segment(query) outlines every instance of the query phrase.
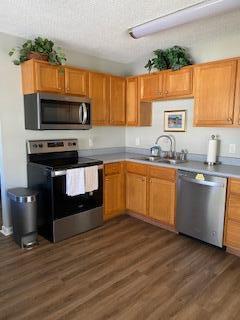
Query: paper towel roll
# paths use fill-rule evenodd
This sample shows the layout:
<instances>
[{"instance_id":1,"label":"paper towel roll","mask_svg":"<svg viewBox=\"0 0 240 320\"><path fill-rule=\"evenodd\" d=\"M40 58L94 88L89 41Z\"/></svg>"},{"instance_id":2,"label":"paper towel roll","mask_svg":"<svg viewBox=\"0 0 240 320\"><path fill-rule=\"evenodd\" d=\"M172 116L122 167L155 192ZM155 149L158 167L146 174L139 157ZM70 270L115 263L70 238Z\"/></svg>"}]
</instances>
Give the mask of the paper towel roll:
<instances>
[{"instance_id":1,"label":"paper towel roll","mask_svg":"<svg viewBox=\"0 0 240 320\"><path fill-rule=\"evenodd\" d=\"M216 163L217 159L217 149L218 141L215 137L214 135L209 141L208 151L207 160L208 163Z\"/></svg>"}]
</instances>

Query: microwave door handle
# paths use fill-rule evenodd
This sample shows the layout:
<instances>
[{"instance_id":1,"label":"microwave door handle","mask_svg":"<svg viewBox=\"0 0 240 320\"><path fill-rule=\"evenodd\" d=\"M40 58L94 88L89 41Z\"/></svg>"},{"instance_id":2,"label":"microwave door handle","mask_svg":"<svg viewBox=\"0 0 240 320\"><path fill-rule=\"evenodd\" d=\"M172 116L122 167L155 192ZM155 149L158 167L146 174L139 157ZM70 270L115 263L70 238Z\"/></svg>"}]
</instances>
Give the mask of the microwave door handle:
<instances>
[{"instance_id":1,"label":"microwave door handle","mask_svg":"<svg viewBox=\"0 0 240 320\"><path fill-rule=\"evenodd\" d=\"M85 103L83 103L83 118L82 123L83 125L86 124L87 118L87 108Z\"/></svg>"},{"instance_id":2,"label":"microwave door handle","mask_svg":"<svg viewBox=\"0 0 240 320\"><path fill-rule=\"evenodd\" d=\"M82 112L83 114L83 109L82 104L80 104L79 109L79 123L83 124L81 123L83 123L83 117Z\"/></svg>"}]
</instances>

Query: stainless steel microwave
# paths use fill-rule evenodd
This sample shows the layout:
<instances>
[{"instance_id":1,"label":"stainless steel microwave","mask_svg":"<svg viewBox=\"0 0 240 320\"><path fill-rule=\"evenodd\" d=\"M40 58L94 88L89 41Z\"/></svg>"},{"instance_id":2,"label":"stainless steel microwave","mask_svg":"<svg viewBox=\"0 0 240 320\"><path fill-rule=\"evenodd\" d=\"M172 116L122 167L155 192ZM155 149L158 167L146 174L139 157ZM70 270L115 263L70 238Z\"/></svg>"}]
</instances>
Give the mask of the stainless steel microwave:
<instances>
[{"instance_id":1,"label":"stainless steel microwave","mask_svg":"<svg viewBox=\"0 0 240 320\"><path fill-rule=\"evenodd\" d=\"M81 97L66 96L62 95L57 95L45 93L35 93L31 94L24 95L25 128L32 130L72 130L91 129L91 100Z\"/></svg>"}]
</instances>

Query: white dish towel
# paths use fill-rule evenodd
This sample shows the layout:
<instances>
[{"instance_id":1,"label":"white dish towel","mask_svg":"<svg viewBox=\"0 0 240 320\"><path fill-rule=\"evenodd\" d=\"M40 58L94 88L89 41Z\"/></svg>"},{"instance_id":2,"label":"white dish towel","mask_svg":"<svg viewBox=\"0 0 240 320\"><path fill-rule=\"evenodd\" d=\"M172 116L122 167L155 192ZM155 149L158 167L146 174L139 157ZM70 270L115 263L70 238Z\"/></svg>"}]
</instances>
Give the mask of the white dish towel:
<instances>
[{"instance_id":1,"label":"white dish towel","mask_svg":"<svg viewBox=\"0 0 240 320\"><path fill-rule=\"evenodd\" d=\"M71 169L67 170L66 175L66 194L69 196L74 196L78 195L83 194L86 192L85 189L85 176L84 172L85 172L84 168L74 168L76 169Z\"/></svg>"},{"instance_id":2,"label":"white dish towel","mask_svg":"<svg viewBox=\"0 0 240 320\"><path fill-rule=\"evenodd\" d=\"M98 166L90 166L85 168L85 191L87 192L91 192L98 189Z\"/></svg>"}]
</instances>

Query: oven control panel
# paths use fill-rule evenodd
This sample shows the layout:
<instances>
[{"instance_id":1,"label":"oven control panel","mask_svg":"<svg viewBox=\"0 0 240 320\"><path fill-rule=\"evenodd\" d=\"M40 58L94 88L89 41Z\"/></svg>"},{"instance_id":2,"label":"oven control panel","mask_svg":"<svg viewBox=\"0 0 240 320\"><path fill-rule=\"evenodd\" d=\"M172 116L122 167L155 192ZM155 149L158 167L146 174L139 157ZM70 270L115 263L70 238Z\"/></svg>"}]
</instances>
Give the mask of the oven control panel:
<instances>
[{"instance_id":1,"label":"oven control panel","mask_svg":"<svg viewBox=\"0 0 240 320\"><path fill-rule=\"evenodd\" d=\"M77 151L78 149L78 140L76 139L64 139L60 140L58 139L56 140L31 140L27 141L27 154L49 153L56 152L73 151Z\"/></svg>"}]
</instances>

